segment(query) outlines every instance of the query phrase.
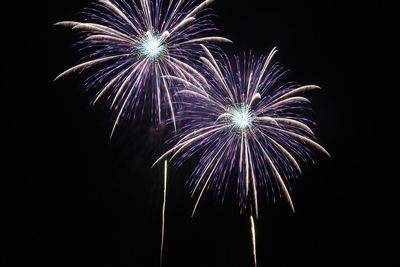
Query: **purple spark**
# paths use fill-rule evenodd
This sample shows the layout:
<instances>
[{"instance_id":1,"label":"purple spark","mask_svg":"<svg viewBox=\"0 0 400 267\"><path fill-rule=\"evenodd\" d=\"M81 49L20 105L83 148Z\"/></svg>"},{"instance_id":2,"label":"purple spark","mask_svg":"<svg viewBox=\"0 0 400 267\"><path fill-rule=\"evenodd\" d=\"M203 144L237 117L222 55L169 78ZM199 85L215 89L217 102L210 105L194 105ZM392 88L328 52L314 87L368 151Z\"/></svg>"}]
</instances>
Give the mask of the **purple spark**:
<instances>
[{"instance_id":1,"label":"purple spark","mask_svg":"<svg viewBox=\"0 0 400 267\"><path fill-rule=\"evenodd\" d=\"M111 109L117 112L115 123L111 136L122 117L134 116L146 98L150 98L152 105L152 118L160 122L162 118L161 114L164 106L167 114L171 117L175 126L175 114L173 104L175 95L169 80L163 79L163 76L173 75L181 79L201 80L201 76L193 66L198 65L198 58L201 54L201 44L207 44L210 49L214 46L207 42L231 42L226 38L206 35L216 30L209 18L207 6L214 0L208 0L201 2L194 0L172 0L168 1L158 0L149 1L145 0L136 1L118 0L100 0L84 12L85 18L83 22L65 21L55 24L71 27L79 31L81 40L78 44L85 55L83 63L73 67L60 74L56 79L74 72L92 69L85 83L86 89L101 85L92 103L94 104L105 95L110 103Z\"/></svg>"},{"instance_id":2,"label":"purple spark","mask_svg":"<svg viewBox=\"0 0 400 267\"><path fill-rule=\"evenodd\" d=\"M215 190L219 196L225 194L228 184L236 184L241 211L247 207L249 200L256 214L258 213L258 192L263 191L271 194L274 198L282 194L294 210L288 187L290 180L301 173L299 162L306 162L313 159L314 155L311 149L317 150L329 155L327 151L315 141L315 135L308 125L314 123L305 116L310 109L308 99L298 95L304 92L320 88L314 85L300 86L293 82L285 82L283 78L287 72L276 63L271 65L271 61L277 50L273 49L268 57L256 58L250 54L242 60L237 57L233 66L223 53L217 60L204 45L203 48L208 56L200 58L204 65L205 81L199 85L190 80L183 81L184 87L178 92L182 97L181 103L182 108L175 118L183 124L175 138L177 142L175 146L164 154L156 163L166 156L173 158L179 155L176 162L180 164L195 154L200 154L200 160L189 181L192 197L196 195L197 200L193 211L193 215L200 200L205 192L211 189Z\"/></svg>"}]
</instances>

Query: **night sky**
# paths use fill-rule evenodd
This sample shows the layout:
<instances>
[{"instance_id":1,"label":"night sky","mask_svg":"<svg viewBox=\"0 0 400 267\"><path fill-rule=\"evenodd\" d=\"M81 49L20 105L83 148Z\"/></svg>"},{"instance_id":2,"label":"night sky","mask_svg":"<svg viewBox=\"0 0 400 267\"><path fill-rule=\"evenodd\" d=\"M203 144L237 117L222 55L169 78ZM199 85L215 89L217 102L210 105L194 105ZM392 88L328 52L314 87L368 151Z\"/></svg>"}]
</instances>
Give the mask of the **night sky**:
<instances>
[{"instance_id":1,"label":"night sky","mask_svg":"<svg viewBox=\"0 0 400 267\"><path fill-rule=\"evenodd\" d=\"M118 266L154 267L159 263L162 192L162 166L149 167L163 150L164 128L158 129L144 117L122 123L113 139L108 140L114 118L106 105L89 106L95 91L85 91L81 84L83 79L75 74L53 83L54 77L79 61L79 54L72 44L78 39L72 30L51 26L57 21L79 19L78 11L88 6L89 1L33 1L29 4L19 3L13 9L4 7L2 20L11 35L4 39L11 49L2 49L7 62L2 82L2 151L1 200L2 242L4 246L0 258L4 266ZM378 95L384 93L386 44L382 37L384 24L379 17L381 6L364 2L350 4L346 1L277 1L257 0L239 1L217 0L212 6L216 15L214 20L222 35L234 41L234 45L223 45L230 56L251 50L256 54L266 54L276 45L279 51L275 59L292 71L287 78L303 84L318 84L323 90L307 93L314 111L311 117L319 124L315 129L318 140L331 154L332 159L317 153L316 165L303 166L303 174L293 184L292 195L296 210L294 215L284 199L273 202L264 198L260 205L260 217L256 222L258 267L327 266L361 266L373 262L383 267L382 244L377 240L383 231L379 222L385 210L378 203L377 192L385 191L385 181L390 178L377 170L378 146L374 130L378 121ZM240 215L233 194L222 204L209 195L201 203L194 219L189 218L195 201L190 199L185 183L197 161L189 161L180 168L171 168L166 214L165 267L189 266L194 267L253 267L248 215Z\"/></svg>"}]
</instances>

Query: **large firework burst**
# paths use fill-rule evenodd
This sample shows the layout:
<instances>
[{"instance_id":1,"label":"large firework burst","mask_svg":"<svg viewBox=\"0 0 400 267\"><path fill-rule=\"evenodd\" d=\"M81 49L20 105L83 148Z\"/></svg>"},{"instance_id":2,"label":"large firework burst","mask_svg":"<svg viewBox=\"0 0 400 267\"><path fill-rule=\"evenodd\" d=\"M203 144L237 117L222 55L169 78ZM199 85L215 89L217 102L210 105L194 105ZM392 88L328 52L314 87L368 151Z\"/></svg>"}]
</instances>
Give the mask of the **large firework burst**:
<instances>
[{"instance_id":1,"label":"large firework burst","mask_svg":"<svg viewBox=\"0 0 400 267\"><path fill-rule=\"evenodd\" d=\"M201 2L194 0L139 0L100 0L84 12L85 17L84 22L66 21L55 23L59 25L68 26L80 31L81 40L78 44L86 55L83 63L73 67L60 74L56 79L71 73L92 68L85 83L86 88L102 86L93 101L94 105L103 95L108 95L108 99L111 103L111 108L117 112L116 119L112 133L122 117L135 113L142 102L148 97L152 99L152 118L160 121L162 117L162 108L165 103L166 111L175 123L173 101L174 94L171 90L167 80L159 79L164 75L174 75L184 79L201 80L201 76L193 67L201 49L199 45L210 42L230 42L225 38L206 35L215 30L206 8L214 0L208 0Z\"/></svg>"},{"instance_id":2,"label":"large firework burst","mask_svg":"<svg viewBox=\"0 0 400 267\"><path fill-rule=\"evenodd\" d=\"M207 83L203 83L199 86L192 81L183 81L186 87L179 91L182 96L182 110L177 113L177 120L185 122L176 137L178 141L174 147L163 155L159 160L168 155L179 156L177 162L181 163L197 152L202 155L189 183L192 195L197 195L197 201L193 211L194 212L204 192L212 188L223 195L229 183L234 182L237 186L241 210L250 203L256 214L258 207L258 191L263 190L275 197L281 194L287 199L293 209L293 205L289 192L289 180L301 172L299 162L310 161L314 155L311 149L321 151L329 155L327 151L315 141L314 133L309 126L313 122L306 118L309 109L309 101L298 94L320 88L314 85L300 86L293 82L285 82L283 78L287 71L271 61L277 51L275 47L267 57L256 58L250 54L241 61L237 56L233 66L224 54L217 60L204 45L206 56L200 59L204 62ZM170 76L164 78L176 80L180 79Z\"/></svg>"}]
</instances>

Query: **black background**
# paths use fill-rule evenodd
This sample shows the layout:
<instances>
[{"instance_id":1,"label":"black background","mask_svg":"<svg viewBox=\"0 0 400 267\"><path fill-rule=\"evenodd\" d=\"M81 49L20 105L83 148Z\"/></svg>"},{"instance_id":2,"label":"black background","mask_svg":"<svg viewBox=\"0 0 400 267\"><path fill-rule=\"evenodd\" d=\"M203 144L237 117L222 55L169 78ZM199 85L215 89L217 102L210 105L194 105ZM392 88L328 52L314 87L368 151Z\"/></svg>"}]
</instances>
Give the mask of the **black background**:
<instances>
[{"instance_id":1,"label":"black background","mask_svg":"<svg viewBox=\"0 0 400 267\"><path fill-rule=\"evenodd\" d=\"M56 82L52 81L55 76L78 61L79 55L72 45L76 38L72 31L52 26L54 22L79 18L78 11L87 6L88 1L19 2L14 8L4 8L3 29L11 30L2 43L10 46L3 50L5 57L2 83L2 154L1 197L2 241L6 248L0 257L5 266L24 266L35 264L44 266L158 266L159 256L162 170L160 166L151 169L150 165L161 150L162 131L157 131L151 123L138 119L122 125L114 139L108 140L113 118L105 106L89 107L93 92L87 92L80 86L81 78L74 75ZM379 241L384 231L380 223L385 208L379 204L377 193L385 190L386 174L377 171L378 145L374 131L378 118L379 107L377 97L385 88L385 58L386 44L382 38L384 26L378 15L383 6L345 1L236 1L218 0L212 6L216 14L215 22L225 36L233 40L235 45L223 47L231 54L252 50L257 54L268 53L274 46L278 46L277 60L294 72L288 77L303 84L319 84L324 90L306 95L312 100L318 127L316 131L319 141L331 153L332 158L317 155L317 165L308 167L292 188L296 214L292 214L284 199L274 204L264 200L257 223L258 266L361 266L371 262L384 267L382 252L385 244ZM252 259L248 216L240 215L233 198L220 205L210 197L202 203L194 219L189 219L193 204L183 184L194 163L189 163L180 168L172 168L168 194L165 257L165 266L243 267L252 266Z\"/></svg>"}]
</instances>

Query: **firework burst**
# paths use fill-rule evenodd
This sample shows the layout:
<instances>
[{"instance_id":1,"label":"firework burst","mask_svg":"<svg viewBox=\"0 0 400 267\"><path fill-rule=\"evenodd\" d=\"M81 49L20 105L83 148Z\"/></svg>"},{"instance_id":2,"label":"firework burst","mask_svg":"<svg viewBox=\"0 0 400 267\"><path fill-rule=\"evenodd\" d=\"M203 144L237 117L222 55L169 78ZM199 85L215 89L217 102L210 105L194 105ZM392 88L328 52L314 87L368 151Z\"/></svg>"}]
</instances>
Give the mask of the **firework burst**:
<instances>
[{"instance_id":1,"label":"firework burst","mask_svg":"<svg viewBox=\"0 0 400 267\"><path fill-rule=\"evenodd\" d=\"M275 47L268 56L257 59L250 54L242 60L236 57L234 66L223 53L217 60L204 45L206 56L200 59L204 62L207 83L197 85L192 81L182 81L186 85L179 92L182 97L182 110L177 113L177 120L184 123L176 137L177 141L175 146L164 154L156 163L168 155L177 156L178 165L198 152L201 156L199 162L189 182L192 196L198 196L193 213L204 193L213 188L223 199L227 186L232 182L236 183L241 211L251 202L256 216L258 212L258 192L263 190L274 197L283 195L294 209L289 190L290 180L301 173L299 162L311 161L314 156L312 150L317 150L329 155L327 151L315 141L314 133L308 125L314 123L306 117L310 102L299 94L320 88L314 85L300 86L293 82L285 82L283 78L287 72L276 63L271 65L271 60L277 51ZM180 78L169 76L163 78L175 80Z\"/></svg>"},{"instance_id":2,"label":"firework burst","mask_svg":"<svg viewBox=\"0 0 400 267\"><path fill-rule=\"evenodd\" d=\"M85 18L83 22L65 21L55 24L69 27L78 30L82 39L78 43L85 56L82 63L63 72L56 79L74 72L80 72L87 69L92 70L85 82L85 87L89 88L101 86L92 102L94 104L105 95L109 101L112 110L116 111L116 120L112 131L112 135L121 118L134 115L146 98L151 98L152 108L152 118L158 121L162 121L162 111L163 107L175 123L175 114L173 105L174 95L167 80L160 79L161 76L172 75L185 79L201 80L201 75L192 66L197 64L197 59L201 50L200 44L206 44L210 49L212 45L207 42L230 42L225 38L207 35L216 30L209 18L207 6L214 0L208 0L201 2L194 0L172 0L168 1L158 0L142 0L138 1L130 0L101 0L83 12Z\"/></svg>"}]
</instances>

